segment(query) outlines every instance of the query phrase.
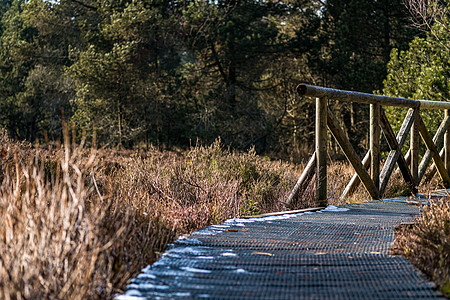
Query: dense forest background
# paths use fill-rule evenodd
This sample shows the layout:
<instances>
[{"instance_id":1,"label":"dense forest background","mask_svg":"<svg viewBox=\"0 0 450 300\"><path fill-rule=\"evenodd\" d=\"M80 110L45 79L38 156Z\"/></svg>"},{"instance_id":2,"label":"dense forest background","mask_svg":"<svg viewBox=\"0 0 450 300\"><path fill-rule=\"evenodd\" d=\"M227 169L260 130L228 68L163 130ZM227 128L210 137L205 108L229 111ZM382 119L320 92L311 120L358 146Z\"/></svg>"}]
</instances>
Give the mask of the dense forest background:
<instances>
[{"instance_id":1,"label":"dense forest background","mask_svg":"<svg viewBox=\"0 0 450 300\"><path fill-rule=\"evenodd\" d=\"M63 119L75 128L80 138L84 129L90 142L96 131L96 142L106 146L129 148L153 145L161 147L185 147L198 142L208 144L220 136L223 143L237 149L247 149L254 145L257 152L298 161L312 146L314 123L314 103L295 94L295 86L301 82L330 87L369 92L382 89L392 51L397 61L399 51L407 50L412 39L425 33L411 26L410 13L401 0L289 0L285 1L229 0L204 1L182 0L169 1L153 0L66 0L54 1L32 0L1 0L0 5L0 123L14 139L46 142L60 139ZM355 145L365 147L367 133L367 107L332 102L340 121Z\"/></svg>"}]
</instances>

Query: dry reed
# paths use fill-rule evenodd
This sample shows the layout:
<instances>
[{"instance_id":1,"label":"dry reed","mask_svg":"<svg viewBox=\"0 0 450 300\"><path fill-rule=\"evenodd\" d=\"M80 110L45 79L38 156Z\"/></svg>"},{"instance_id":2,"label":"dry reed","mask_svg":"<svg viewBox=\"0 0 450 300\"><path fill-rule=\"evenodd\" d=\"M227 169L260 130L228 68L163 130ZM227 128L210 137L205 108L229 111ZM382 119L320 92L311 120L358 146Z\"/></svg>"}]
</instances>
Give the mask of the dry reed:
<instances>
[{"instance_id":1,"label":"dry reed","mask_svg":"<svg viewBox=\"0 0 450 300\"><path fill-rule=\"evenodd\" d=\"M147 218L134 210L125 206L119 201L105 199L95 192L94 185L88 182L93 180L99 158L95 152L72 149L67 142L63 148L54 151L34 150L30 145L11 142L3 133L1 137L1 160L2 182L0 186L0 211L3 221L0 230L0 299L90 299L111 297L117 287L123 286L132 274L137 272L143 263L154 260L156 252L162 250L167 241L173 239L173 230L158 223L155 218Z\"/></svg>"},{"instance_id":2,"label":"dry reed","mask_svg":"<svg viewBox=\"0 0 450 300\"><path fill-rule=\"evenodd\" d=\"M450 203L449 196L438 200L430 200L428 205L422 207L422 213L415 223L399 227L396 234L396 238L392 250L394 254L403 255L426 274L439 286L440 290L448 296L450 296Z\"/></svg>"},{"instance_id":3,"label":"dry reed","mask_svg":"<svg viewBox=\"0 0 450 300\"><path fill-rule=\"evenodd\" d=\"M145 153L84 150L69 144L67 129L65 145L44 148L10 141L3 132L1 136L1 160L0 211L4 221L0 231L0 299L102 299L111 297L126 285L127 281L147 265L153 262L168 243L174 240L176 236L228 218L281 209L282 203L278 200L286 197L297 176L292 166L282 162L274 162L256 155L253 150L246 153L233 153L225 149L217 142L208 147L195 147L183 153L170 152L151 149Z\"/></svg>"},{"instance_id":4,"label":"dry reed","mask_svg":"<svg viewBox=\"0 0 450 300\"><path fill-rule=\"evenodd\" d=\"M143 153L128 151L88 150L69 142L69 134L65 128L66 142L62 145L38 147L9 140L3 131L0 135L0 211L4 223L0 230L0 299L106 299L120 291L141 269L155 260L166 245L180 235L229 218L281 210L285 208L283 201L288 195L303 167L259 156L252 150L246 153L235 153L223 147L219 141L209 146L196 146L184 151L162 151L152 148ZM329 165L329 204L342 204L338 197L354 172L347 163L334 162ZM314 181L300 197L296 208L315 206ZM360 188L354 197L359 201L366 199L364 189Z\"/></svg>"}]
</instances>

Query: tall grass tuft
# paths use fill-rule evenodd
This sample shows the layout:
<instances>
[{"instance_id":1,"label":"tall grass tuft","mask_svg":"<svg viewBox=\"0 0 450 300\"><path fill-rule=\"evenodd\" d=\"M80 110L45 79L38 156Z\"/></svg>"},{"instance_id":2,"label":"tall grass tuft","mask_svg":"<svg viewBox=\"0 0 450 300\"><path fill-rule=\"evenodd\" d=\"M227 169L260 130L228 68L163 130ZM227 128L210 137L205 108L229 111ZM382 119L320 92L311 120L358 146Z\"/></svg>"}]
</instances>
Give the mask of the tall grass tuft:
<instances>
[{"instance_id":1,"label":"tall grass tuft","mask_svg":"<svg viewBox=\"0 0 450 300\"><path fill-rule=\"evenodd\" d=\"M3 221L0 230L0 299L101 299L110 298L124 287L142 268L155 261L164 248L178 236L229 218L284 210L287 198L304 166L298 166L256 155L254 149L244 153L234 152L224 147L219 140L209 146L196 146L184 151L161 151L153 147L146 152L84 149L71 141L65 126L65 142L61 145L48 145L44 147L9 140L4 131L0 132L0 212ZM347 163L334 162L329 165L328 180L329 204L340 205L339 195L354 171ZM315 206L314 181L298 199L295 209Z\"/></svg>"},{"instance_id":2,"label":"tall grass tuft","mask_svg":"<svg viewBox=\"0 0 450 300\"><path fill-rule=\"evenodd\" d=\"M283 202L296 180L298 175L294 167L286 163L257 156L253 150L246 153L234 153L222 146L219 141L208 147L195 146L184 152L174 152L151 149L144 153L84 149L71 144L66 128L65 144L41 147L9 140L4 133L0 134L0 212L3 221L0 230L0 299L100 299L109 298L123 288L131 277L135 276L141 269L155 260L166 245L180 235L231 217L267 212L282 209Z\"/></svg>"},{"instance_id":3,"label":"tall grass tuft","mask_svg":"<svg viewBox=\"0 0 450 300\"><path fill-rule=\"evenodd\" d=\"M71 149L67 142L63 148L53 151L33 150L31 145L13 143L3 134L1 138L1 159L2 181L0 187L0 214L3 220L0 232L0 299L90 299L111 297L117 287L123 286L132 274L142 267L142 260L149 261L155 258L156 249L161 250L164 242L173 238L172 230L159 225L154 219L148 218L117 201L105 199L95 192L91 182L99 161L96 153Z\"/></svg>"},{"instance_id":4,"label":"tall grass tuft","mask_svg":"<svg viewBox=\"0 0 450 300\"><path fill-rule=\"evenodd\" d=\"M438 200L430 200L429 205L422 207L422 213L416 223L405 226L399 227L396 236L395 242L392 250L394 254L403 255L430 277L433 281L437 283L441 290L450 297L450 198L446 197Z\"/></svg>"}]
</instances>

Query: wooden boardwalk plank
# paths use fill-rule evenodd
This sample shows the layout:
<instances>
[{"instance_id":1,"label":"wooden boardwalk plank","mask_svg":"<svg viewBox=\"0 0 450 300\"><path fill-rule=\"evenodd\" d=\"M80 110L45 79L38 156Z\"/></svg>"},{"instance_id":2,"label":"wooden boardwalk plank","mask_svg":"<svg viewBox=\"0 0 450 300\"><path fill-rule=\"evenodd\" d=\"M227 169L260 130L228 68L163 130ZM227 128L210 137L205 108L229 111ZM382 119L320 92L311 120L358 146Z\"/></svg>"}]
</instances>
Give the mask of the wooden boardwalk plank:
<instances>
[{"instance_id":1,"label":"wooden boardwalk plank","mask_svg":"<svg viewBox=\"0 0 450 300\"><path fill-rule=\"evenodd\" d=\"M328 208L319 212L248 219L233 219L217 225L213 225L181 238L154 264L145 268L129 285L125 294L116 296L116 300L145 299L198 299L202 298L221 299L352 299L360 298L381 299L436 299L442 297L405 258L390 255L390 247L394 238L393 229L400 224L411 221L419 212L419 206L393 202L379 201Z\"/></svg>"}]
</instances>

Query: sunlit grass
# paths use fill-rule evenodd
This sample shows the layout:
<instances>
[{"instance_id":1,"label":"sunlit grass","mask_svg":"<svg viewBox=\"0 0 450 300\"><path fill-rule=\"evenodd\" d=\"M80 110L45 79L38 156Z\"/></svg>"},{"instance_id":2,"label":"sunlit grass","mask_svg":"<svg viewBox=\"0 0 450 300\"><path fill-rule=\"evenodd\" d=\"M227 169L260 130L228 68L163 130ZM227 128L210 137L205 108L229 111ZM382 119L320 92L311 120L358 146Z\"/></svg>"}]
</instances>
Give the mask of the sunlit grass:
<instances>
[{"instance_id":1,"label":"sunlit grass","mask_svg":"<svg viewBox=\"0 0 450 300\"><path fill-rule=\"evenodd\" d=\"M135 276L141 269L155 260L167 244L181 234L191 232L201 227L233 217L282 209L283 203L298 174L290 164L258 156L252 151L245 153L234 153L226 149L218 142L208 147L194 147L182 153L151 149L144 153L128 151L94 150L70 145L66 129L66 143L61 146L36 147L29 144L13 142L5 134L1 135L1 160L0 211L3 220L0 233L0 299L107 299L122 289L131 277Z\"/></svg>"},{"instance_id":2,"label":"sunlit grass","mask_svg":"<svg viewBox=\"0 0 450 300\"><path fill-rule=\"evenodd\" d=\"M431 278L447 296L450 296L450 204L449 197L439 199L430 201L428 205L422 207L422 213L416 223L398 228L393 249L394 254L402 255L406 257L415 265Z\"/></svg>"},{"instance_id":3,"label":"sunlit grass","mask_svg":"<svg viewBox=\"0 0 450 300\"><path fill-rule=\"evenodd\" d=\"M184 151L162 151L152 148L145 152L84 149L69 142L69 135L66 129L66 144L41 147L10 141L4 133L0 135L0 212L3 221L0 230L0 299L100 299L109 298L122 289L144 267L152 263L170 242L180 235L229 218L285 210L285 202L304 166L258 156L253 150L243 153L229 150L218 141L209 146L196 146ZM353 174L353 170L347 163L331 162L328 171L328 203L335 205L343 204L338 198ZM314 180L300 197L295 208L315 207ZM362 186L348 201L366 201L369 197Z\"/></svg>"}]
</instances>

